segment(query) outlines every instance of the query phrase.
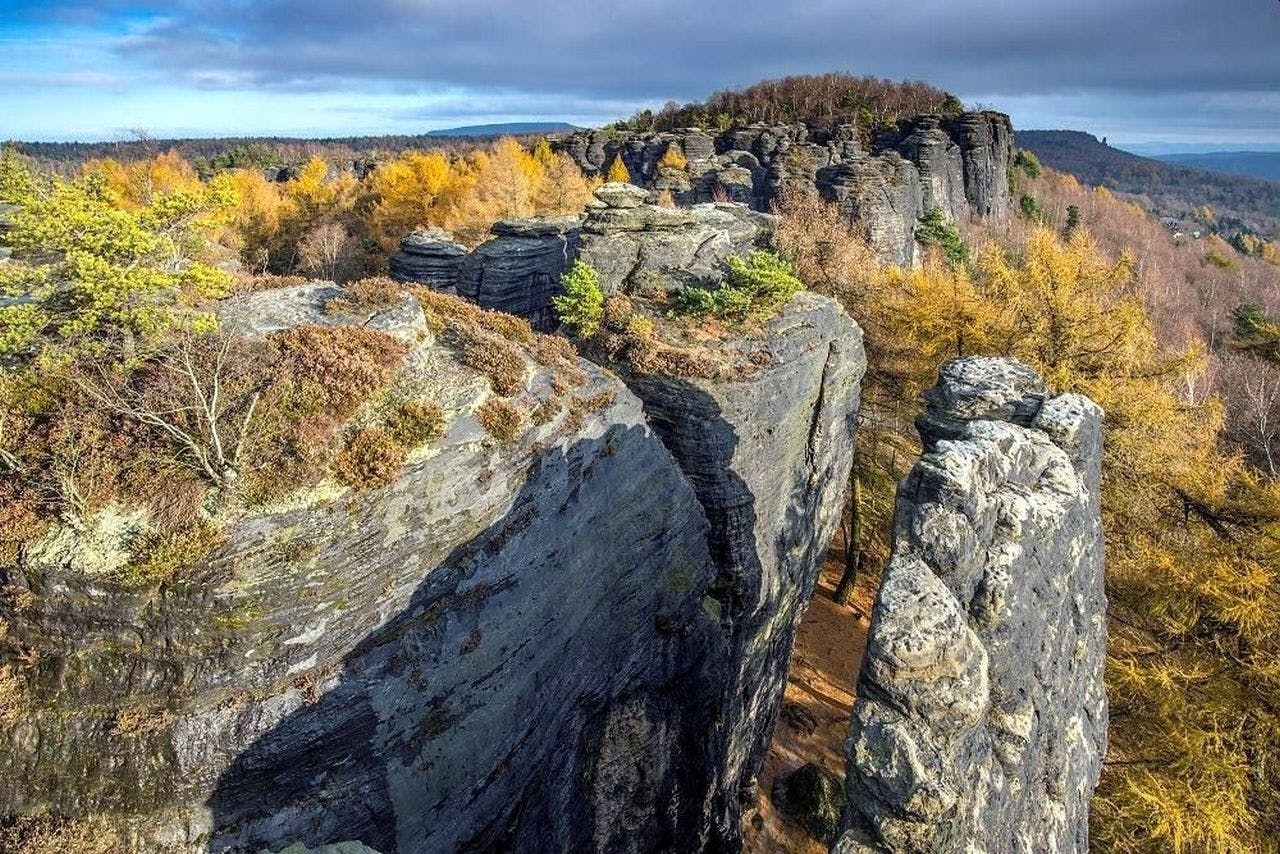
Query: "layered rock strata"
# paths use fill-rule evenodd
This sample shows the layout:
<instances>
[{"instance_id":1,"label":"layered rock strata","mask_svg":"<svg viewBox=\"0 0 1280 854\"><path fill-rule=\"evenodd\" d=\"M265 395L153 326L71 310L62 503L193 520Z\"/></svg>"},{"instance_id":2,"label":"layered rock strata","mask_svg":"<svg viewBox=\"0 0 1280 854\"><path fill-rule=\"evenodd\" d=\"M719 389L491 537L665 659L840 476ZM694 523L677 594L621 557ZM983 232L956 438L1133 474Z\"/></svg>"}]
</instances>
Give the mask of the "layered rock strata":
<instances>
[{"instance_id":1,"label":"layered rock strata","mask_svg":"<svg viewBox=\"0 0 1280 854\"><path fill-rule=\"evenodd\" d=\"M390 273L399 281L425 284L441 292L460 295L480 305L526 318L539 330L554 329L557 323L551 311L551 298L560 292L560 278L576 254L580 219L572 217L538 217L497 222L491 229L493 237L469 252L447 232L437 228L415 230L404 238L399 249L390 259Z\"/></svg>"},{"instance_id":2,"label":"layered rock strata","mask_svg":"<svg viewBox=\"0 0 1280 854\"><path fill-rule=\"evenodd\" d=\"M649 192L628 183L608 183L599 188L584 218L535 218L500 222L493 227L494 238L469 253L440 229L423 229L409 234L391 260L391 274L400 281L421 283L440 291L458 295L485 307L527 318L536 329L551 330L558 326L551 301L562 292L560 277L572 262L579 259L595 267L606 292L646 292L679 284L715 284L724 277L726 259L769 244L775 218L736 203L708 203L677 209L649 203Z\"/></svg>"},{"instance_id":3,"label":"layered rock strata","mask_svg":"<svg viewBox=\"0 0 1280 854\"><path fill-rule=\"evenodd\" d=\"M838 852L1088 851L1088 806L1106 746L1107 708L1102 679L1105 649L1102 537L1098 504L1102 441L1100 409L1079 394L1052 395L1034 372L1011 359L971 358L945 365L918 425L926 450L899 490L893 553L876 602L848 743L846 831L833 849Z\"/></svg>"}]
</instances>

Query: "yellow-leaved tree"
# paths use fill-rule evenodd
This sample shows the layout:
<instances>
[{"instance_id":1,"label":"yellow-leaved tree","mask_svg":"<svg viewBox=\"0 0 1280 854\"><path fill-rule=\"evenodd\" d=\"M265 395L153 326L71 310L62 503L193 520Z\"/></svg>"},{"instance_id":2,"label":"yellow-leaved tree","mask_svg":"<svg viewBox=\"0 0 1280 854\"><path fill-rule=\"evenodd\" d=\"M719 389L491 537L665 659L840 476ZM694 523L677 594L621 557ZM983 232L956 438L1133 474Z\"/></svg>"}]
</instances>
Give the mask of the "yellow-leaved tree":
<instances>
[{"instance_id":1,"label":"yellow-leaved tree","mask_svg":"<svg viewBox=\"0 0 1280 854\"><path fill-rule=\"evenodd\" d=\"M1184 382L1203 359L1196 347L1173 351L1159 343L1140 299L1133 257L1106 258L1083 228L1067 239L1037 227L1014 252L986 246L971 269L932 258L918 271L882 268L836 277L832 290L865 327L871 364L866 392L877 430L863 433L858 462L895 456L909 429L900 412L917 410L916 398L945 359L962 354L1013 354L1041 372L1053 389L1087 394L1106 410L1102 493L1111 633L1106 677L1112 712L1110 748L1092 811L1092 837L1099 851L1272 851L1280 830L1280 585L1280 487L1261 478L1221 441L1222 409L1216 399L1187 400ZM817 240L783 218L782 245L819 268L832 240L857 240L856 235ZM862 500L882 507L891 500L893 478L879 478ZM861 546L865 553L883 555L889 532L881 520Z\"/></svg>"}]
</instances>

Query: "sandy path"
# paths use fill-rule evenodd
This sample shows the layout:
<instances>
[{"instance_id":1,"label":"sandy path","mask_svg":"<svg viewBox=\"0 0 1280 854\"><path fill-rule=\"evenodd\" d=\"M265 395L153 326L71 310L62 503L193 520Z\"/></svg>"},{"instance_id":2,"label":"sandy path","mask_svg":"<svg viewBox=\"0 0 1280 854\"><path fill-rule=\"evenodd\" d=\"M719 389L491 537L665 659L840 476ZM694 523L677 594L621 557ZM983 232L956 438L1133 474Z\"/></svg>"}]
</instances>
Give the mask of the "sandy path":
<instances>
[{"instance_id":1,"label":"sandy path","mask_svg":"<svg viewBox=\"0 0 1280 854\"><path fill-rule=\"evenodd\" d=\"M774 854L779 853L826 854L826 846L810 838L803 829L780 814L772 804L770 794L776 776L790 772L808 762L815 762L843 777L844 767L843 746L853 701L856 672L863 655L875 581L865 573L859 580L853 608L840 607L832 598L843 567L843 552L833 547L824 565L818 586L799 628L784 698L784 714L777 724L761 774L757 809L749 811L744 818L745 852L749 854ZM818 724L811 736L788 721L787 709L794 704L804 708Z\"/></svg>"}]
</instances>

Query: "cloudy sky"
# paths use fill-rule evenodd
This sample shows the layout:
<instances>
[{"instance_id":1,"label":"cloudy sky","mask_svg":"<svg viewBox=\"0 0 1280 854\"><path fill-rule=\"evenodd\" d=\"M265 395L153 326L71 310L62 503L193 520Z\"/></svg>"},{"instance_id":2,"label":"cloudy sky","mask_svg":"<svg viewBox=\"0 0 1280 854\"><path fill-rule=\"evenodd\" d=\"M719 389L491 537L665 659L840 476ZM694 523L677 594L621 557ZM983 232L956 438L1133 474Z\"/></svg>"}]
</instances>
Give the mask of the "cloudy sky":
<instances>
[{"instance_id":1,"label":"cloudy sky","mask_svg":"<svg viewBox=\"0 0 1280 854\"><path fill-rule=\"evenodd\" d=\"M766 77L829 70L927 80L975 103L1008 111L1019 128L1080 128L1122 142L1280 144L1280 3L1275 0L624 0L120 0L0 0L0 138L110 140L139 127L156 136L269 135L335 135L420 132L441 127L518 120L561 120L594 125L670 99L687 100Z\"/></svg>"}]
</instances>

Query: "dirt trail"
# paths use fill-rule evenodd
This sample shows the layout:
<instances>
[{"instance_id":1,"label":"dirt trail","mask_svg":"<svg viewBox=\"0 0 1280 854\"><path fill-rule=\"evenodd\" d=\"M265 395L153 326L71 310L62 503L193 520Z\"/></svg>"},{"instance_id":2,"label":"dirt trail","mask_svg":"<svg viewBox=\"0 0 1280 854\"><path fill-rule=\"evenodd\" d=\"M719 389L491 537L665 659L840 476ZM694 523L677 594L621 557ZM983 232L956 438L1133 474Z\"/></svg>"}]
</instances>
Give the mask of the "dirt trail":
<instances>
[{"instance_id":1,"label":"dirt trail","mask_svg":"<svg viewBox=\"0 0 1280 854\"><path fill-rule=\"evenodd\" d=\"M744 829L746 854L794 854L826 854L826 846L812 839L800 826L781 815L770 800L774 780L812 761L844 777L843 747L853 701L856 675L864 650L876 580L865 573L858 581L853 607L840 607L832 598L843 568L843 552L833 548L828 554L816 590L799 628L784 697L783 713L777 725L760 775L758 807L745 816ZM805 718L817 725L809 735Z\"/></svg>"}]
</instances>

